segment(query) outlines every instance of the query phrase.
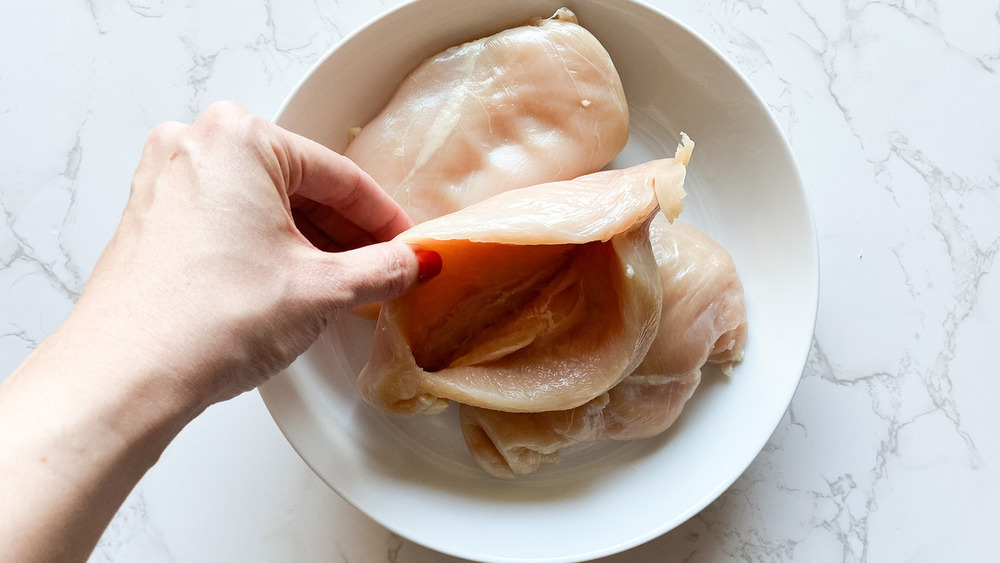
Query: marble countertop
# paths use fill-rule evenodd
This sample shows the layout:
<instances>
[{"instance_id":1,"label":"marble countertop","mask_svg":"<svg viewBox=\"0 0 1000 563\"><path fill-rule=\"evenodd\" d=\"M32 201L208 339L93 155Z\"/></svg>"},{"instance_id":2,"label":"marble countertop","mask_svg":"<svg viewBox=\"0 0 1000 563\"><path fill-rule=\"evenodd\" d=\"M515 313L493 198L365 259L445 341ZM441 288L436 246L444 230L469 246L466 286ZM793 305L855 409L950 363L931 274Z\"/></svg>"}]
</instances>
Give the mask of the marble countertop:
<instances>
[{"instance_id":1,"label":"marble countertop","mask_svg":"<svg viewBox=\"0 0 1000 563\"><path fill-rule=\"evenodd\" d=\"M769 444L732 488L692 520L657 540L603 561L986 561L1000 552L1000 408L1000 383L990 351L1000 320L1000 278L991 274L1000 241L1000 8L995 0L938 1L882 0L711 0L703 2L657 0L652 3L684 21L729 56L767 100L797 155L813 210L820 246L822 290L815 339L797 394ZM331 45L396 1L273 0L172 3L159 0L89 0L59 4L23 2L8 6L0 24L0 377L8 373L66 317L119 218L144 139L154 125L165 120L191 121L215 100L232 99L261 115L271 116L297 80ZM290 448L255 392L209 409L181 434L129 497L98 545L90 561L332 561L414 563L455 561L392 534L347 504L321 482Z\"/></svg>"}]
</instances>

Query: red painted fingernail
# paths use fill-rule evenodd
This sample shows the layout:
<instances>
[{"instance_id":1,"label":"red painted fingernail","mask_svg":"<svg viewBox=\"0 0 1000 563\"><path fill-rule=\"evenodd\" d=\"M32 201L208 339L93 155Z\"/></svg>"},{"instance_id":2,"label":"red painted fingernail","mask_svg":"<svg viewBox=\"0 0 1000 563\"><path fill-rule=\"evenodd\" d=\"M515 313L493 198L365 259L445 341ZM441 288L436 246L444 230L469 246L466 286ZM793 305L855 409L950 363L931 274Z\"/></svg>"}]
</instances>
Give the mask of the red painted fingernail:
<instances>
[{"instance_id":1,"label":"red painted fingernail","mask_svg":"<svg viewBox=\"0 0 1000 563\"><path fill-rule=\"evenodd\" d=\"M436 251L425 249L420 249L415 251L418 262L418 283L424 283L428 281L439 274L442 268L442 260L440 255Z\"/></svg>"}]
</instances>

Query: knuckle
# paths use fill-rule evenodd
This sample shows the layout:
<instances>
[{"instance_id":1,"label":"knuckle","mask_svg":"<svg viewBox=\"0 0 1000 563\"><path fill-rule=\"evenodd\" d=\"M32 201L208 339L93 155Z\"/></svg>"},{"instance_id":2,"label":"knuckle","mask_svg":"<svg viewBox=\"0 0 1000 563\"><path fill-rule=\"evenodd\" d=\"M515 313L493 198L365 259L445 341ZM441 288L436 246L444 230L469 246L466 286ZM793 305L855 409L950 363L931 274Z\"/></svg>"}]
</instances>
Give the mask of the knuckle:
<instances>
[{"instance_id":1,"label":"knuckle","mask_svg":"<svg viewBox=\"0 0 1000 563\"><path fill-rule=\"evenodd\" d=\"M199 120L214 121L219 121L226 122L250 113L240 105L234 102L225 100L227 101L219 101L212 104L208 107Z\"/></svg>"},{"instance_id":2,"label":"knuckle","mask_svg":"<svg viewBox=\"0 0 1000 563\"><path fill-rule=\"evenodd\" d=\"M267 137L270 131L270 122L264 118L258 115L250 113L245 113L239 118L237 126L241 133L248 137L257 139Z\"/></svg>"},{"instance_id":3,"label":"knuckle","mask_svg":"<svg viewBox=\"0 0 1000 563\"><path fill-rule=\"evenodd\" d=\"M341 174L340 182L342 187L341 191L337 194L335 204L337 209L346 214L350 214L356 209L367 205L367 195L364 189L364 174L359 167L350 166L345 168Z\"/></svg>"},{"instance_id":4,"label":"knuckle","mask_svg":"<svg viewBox=\"0 0 1000 563\"><path fill-rule=\"evenodd\" d=\"M318 296L330 306L339 309L350 308L361 304L395 298L406 292L415 283L415 257L406 255L407 249L387 247L370 258L358 261L348 254L332 257L327 253L323 259L310 263L306 268L306 285L301 289L314 296Z\"/></svg>"},{"instance_id":5,"label":"knuckle","mask_svg":"<svg viewBox=\"0 0 1000 563\"><path fill-rule=\"evenodd\" d=\"M212 104L195 123L200 129L209 132L213 136L218 136L220 132L225 139L246 143L250 141L258 141L267 134L268 122L263 118L250 112L237 103L229 101L220 101Z\"/></svg>"},{"instance_id":6,"label":"knuckle","mask_svg":"<svg viewBox=\"0 0 1000 563\"><path fill-rule=\"evenodd\" d=\"M405 256L403 249L393 248L393 252L388 252L383 255L383 261L379 274L384 282L383 288L384 294L379 297L394 297L402 294L410 287L414 280L413 267L411 263L415 258Z\"/></svg>"},{"instance_id":7,"label":"knuckle","mask_svg":"<svg viewBox=\"0 0 1000 563\"><path fill-rule=\"evenodd\" d=\"M191 135L199 140L202 145L221 151L251 159L266 166L270 174L277 179L281 177L282 166L280 162L274 162L277 152L274 147L271 123L264 118L248 111L234 102L224 101L212 104L192 126Z\"/></svg>"},{"instance_id":8,"label":"knuckle","mask_svg":"<svg viewBox=\"0 0 1000 563\"><path fill-rule=\"evenodd\" d=\"M188 127L180 122L168 121L156 125L150 132L146 140L145 149L149 151L158 152L168 149L176 145L184 132Z\"/></svg>"}]
</instances>

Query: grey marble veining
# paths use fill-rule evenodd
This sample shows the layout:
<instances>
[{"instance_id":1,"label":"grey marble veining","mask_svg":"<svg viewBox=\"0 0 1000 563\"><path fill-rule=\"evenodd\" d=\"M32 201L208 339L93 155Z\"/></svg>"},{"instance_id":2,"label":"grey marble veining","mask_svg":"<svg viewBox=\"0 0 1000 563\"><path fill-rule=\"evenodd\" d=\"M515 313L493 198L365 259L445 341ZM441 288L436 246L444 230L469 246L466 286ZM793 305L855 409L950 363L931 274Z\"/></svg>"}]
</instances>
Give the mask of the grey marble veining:
<instances>
[{"instance_id":1,"label":"grey marble veining","mask_svg":"<svg viewBox=\"0 0 1000 563\"><path fill-rule=\"evenodd\" d=\"M650 2L683 20L726 54L757 88L788 137L801 167L819 235L822 279L819 319L809 360L793 402L764 451L733 486L700 514L659 539L604 561L902 561L987 560L1000 550L1000 434L995 398L1000 394L993 353L1000 309L1000 283L993 269L1000 239L1000 3L893 0L715 0L699 3L657 0ZM272 0L186 4L151 0L89 0L52 7L37 3L12 4L0 22L0 329L0 376L10 372L67 315L117 222L145 136L161 120L191 121L216 99L232 99L265 116L271 116L297 80L332 44L396 2ZM338 497L305 466L277 430L256 394L249 394L208 410L182 434L120 509L91 561L330 561L412 563L455 561L389 533Z\"/></svg>"}]
</instances>

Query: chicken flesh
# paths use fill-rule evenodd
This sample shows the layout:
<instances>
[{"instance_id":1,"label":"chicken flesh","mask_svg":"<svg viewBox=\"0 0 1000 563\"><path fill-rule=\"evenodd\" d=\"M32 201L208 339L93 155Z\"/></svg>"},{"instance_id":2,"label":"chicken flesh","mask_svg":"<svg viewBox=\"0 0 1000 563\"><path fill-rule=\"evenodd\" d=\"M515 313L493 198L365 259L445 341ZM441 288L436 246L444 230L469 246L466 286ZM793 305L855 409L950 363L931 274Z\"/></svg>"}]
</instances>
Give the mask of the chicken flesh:
<instances>
[{"instance_id":1,"label":"chicken flesh","mask_svg":"<svg viewBox=\"0 0 1000 563\"><path fill-rule=\"evenodd\" d=\"M607 52L593 35L576 23L574 13L563 7L554 16L451 48L423 62L408 75L383 111L359 131L344 153L377 181L405 210L416 223L450 213L506 190L573 178L600 170L624 147L628 136L628 109L620 78Z\"/></svg>"},{"instance_id":2,"label":"chicken flesh","mask_svg":"<svg viewBox=\"0 0 1000 563\"><path fill-rule=\"evenodd\" d=\"M657 217L651 225L650 234L663 295L657 334L646 355L635 371L611 389L583 405L572 409L537 413L514 413L465 405L461 406L460 419L467 446L475 459L486 471L500 478L534 472L541 464L558 461L558 450L580 443L606 439L631 440L649 437L663 432L673 424L700 382L704 363L718 363L727 374L742 357L747 331L743 289L731 258L724 248L694 227L677 221L671 224Z\"/></svg>"},{"instance_id":3,"label":"chicken flesh","mask_svg":"<svg viewBox=\"0 0 1000 563\"><path fill-rule=\"evenodd\" d=\"M599 172L568 181L556 182L505 192L457 212L416 225L396 239L441 254L443 266L440 274L402 297L387 303L380 312L371 357L357 383L366 402L395 413L437 413L451 400L480 407L515 412L537 412L575 408L604 393L637 367L655 336L660 315L662 288L650 240L649 223L659 208L670 221L680 213L686 164L693 145L686 137L676 156L625 169Z\"/></svg>"}]
</instances>

